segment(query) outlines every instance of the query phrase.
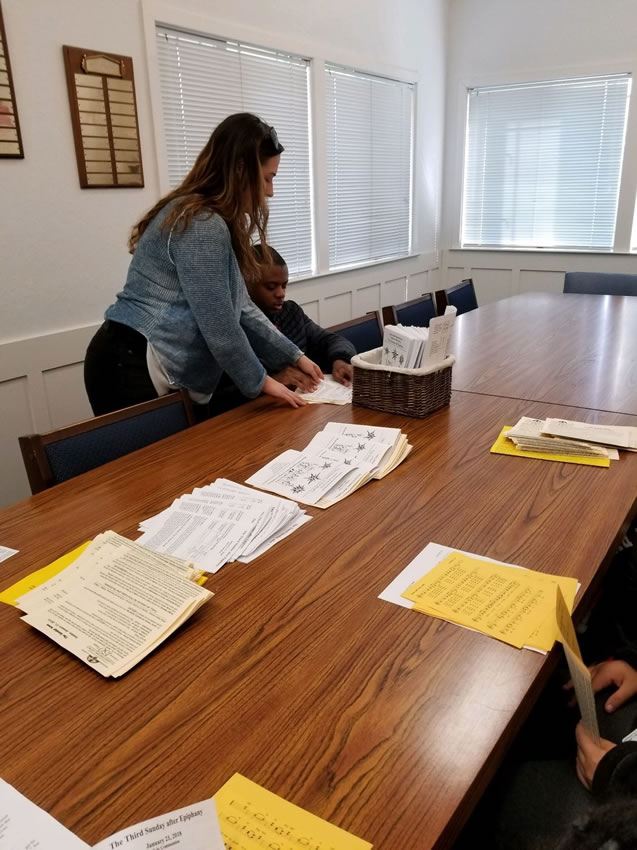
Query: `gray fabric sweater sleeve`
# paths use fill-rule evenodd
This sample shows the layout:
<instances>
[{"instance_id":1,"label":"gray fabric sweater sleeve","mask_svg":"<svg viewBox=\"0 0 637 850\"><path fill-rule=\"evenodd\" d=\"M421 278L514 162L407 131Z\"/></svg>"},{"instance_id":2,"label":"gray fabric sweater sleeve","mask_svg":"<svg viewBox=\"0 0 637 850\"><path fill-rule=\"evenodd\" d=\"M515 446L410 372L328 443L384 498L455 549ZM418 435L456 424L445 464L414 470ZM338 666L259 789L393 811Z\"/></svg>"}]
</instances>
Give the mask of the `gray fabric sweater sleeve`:
<instances>
[{"instance_id":1,"label":"gray fabric sweater sleeve","mask_svg":"<svg viewBox=\"0 0 637 850\"><path fill-rule=\"evenodd\" d=\"M215 360L229 376L243 394L254 398L261 392L266 376L266 371L251 346L240 324L243 283L232 249L230 235L225 222L218 216L194 218L184 233L172 232L169 246L170 256L175 265L181 287L201 333Z\"/></svg>"},{"instance_id":2,"label":"gray fabric sweater sleeve","mask_svg":"<svg viewBox=\"0 0 637 850\"><path fill-rule=\"evenodd\" d=\"M286 366L294 363L304 354L295 344L279 331L250 298L244 285L241 318L241 323L255 352L270 373L278 372Z\"/></svg>"}]
</instances>

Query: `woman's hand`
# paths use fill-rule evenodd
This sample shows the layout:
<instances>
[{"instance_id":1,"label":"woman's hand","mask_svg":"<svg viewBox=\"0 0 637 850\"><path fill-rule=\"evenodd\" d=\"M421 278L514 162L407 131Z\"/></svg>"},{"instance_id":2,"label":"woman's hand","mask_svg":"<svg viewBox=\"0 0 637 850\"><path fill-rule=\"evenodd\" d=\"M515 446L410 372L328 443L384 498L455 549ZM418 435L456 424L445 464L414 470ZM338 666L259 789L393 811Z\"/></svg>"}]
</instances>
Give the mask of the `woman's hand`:
<instances>
[{"instance_id":1,"label":"woman's hand","mask_svg":"<svg viewBox=\"0 0 637 850\"><path fill-rule=\"evenodd\" d=\"M602 738L598 747L585 729L581 719L576 728L577 751L576 762L576 773L579 779L586 788L590 790L592 785L594 774L600 761L608 751L614 748L615 744Z\"/></svg>"},{"instance_id":2,"label":"woman's hand","mask_svg":"<svg viewBox=\"0 0 637 850\"><path fill-rule=\"evenodd\" d=\"M353 375L353 367L348 363L342 360L336 359L332 365L332 375L335 380L347 387L351 386Z\"/></svg>"},{"instance_id":3,"label":"woman's hand","mask_svg":"<svg viewBox=\"0 0 637 850\"><path fill-rule=\"evenodd\" d=\"M267 376L263 385L262 392L282 401L295 408L305 406L307 402L290 390L283 384L271 377Z\"/></svg>"},{"instance_id":4,"label":"woman's hand","mask_svg":"<svg viewBox=\"0 0 637 850\"><path fill-rule=\"evenodd\" d=\"M309 359L306 355L302 355L296 362L296 367L309 376L315 383L314 389L316 388L316 384L324 378L324 376L321 370L316 363Z\"/></svg>"}]
</instances>

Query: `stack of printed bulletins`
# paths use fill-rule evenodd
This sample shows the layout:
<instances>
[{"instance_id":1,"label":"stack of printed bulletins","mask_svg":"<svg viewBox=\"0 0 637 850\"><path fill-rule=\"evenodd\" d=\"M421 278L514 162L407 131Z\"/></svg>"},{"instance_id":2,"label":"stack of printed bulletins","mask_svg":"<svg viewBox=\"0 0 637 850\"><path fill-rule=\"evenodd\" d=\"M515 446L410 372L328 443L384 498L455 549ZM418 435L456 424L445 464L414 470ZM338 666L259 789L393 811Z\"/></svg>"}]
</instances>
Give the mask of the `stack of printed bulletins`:
<instances>
[{"instance_id":1,"label":"stack of printed bulletins","mask_svg":"<svg viewBox=\"0 0 637 850\"><path fill-rule=\"evenodd\" d=\"M110 530L97 536L75 561L56 575L18 599L17 606L26 613L22 620L46 635L104 676L119 678L159 645L214 594L197 584L203 575L190 563L170 556L158 554Z\"/></svg>"},{"instance_id":2,"label":"stack of printed bulletins","mask_svg":"<svg viewBox=\"0 0 637 850\"><path fill-rule=\"evenodd\" d=\"M140 529L144 532L137 542L150 549L192 561L204 572L215 573L226 563L234 561L250 562L312 518L294 502L264 493L258 493L250 488L225 479L217 479L214 483L195 489L189 494L176 499L170 507L140 524Z\"/></svg>"},{"instance_id":3,"label":"stack of printed bulletins","mask_svg":"<svg viewBox=\"0 0 637 850\"><path fill-rule=\"evenodd\" d=\"M382 479L407 457L412 448L404 434L397 428L358 425L330 422L311 441L302 451L288 450L277 457L248 479L246 483L319 508L326 508L345 498L372 479Z\"/></svg>"}]
</instances>

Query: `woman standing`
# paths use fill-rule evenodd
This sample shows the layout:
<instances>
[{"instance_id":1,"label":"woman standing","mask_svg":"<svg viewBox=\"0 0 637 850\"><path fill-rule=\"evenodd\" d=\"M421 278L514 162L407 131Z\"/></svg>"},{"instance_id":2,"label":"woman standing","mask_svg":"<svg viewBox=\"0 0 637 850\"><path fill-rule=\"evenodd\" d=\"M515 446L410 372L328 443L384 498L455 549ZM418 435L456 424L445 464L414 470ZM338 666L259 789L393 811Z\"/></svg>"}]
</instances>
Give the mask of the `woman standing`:
<instances>
[{"instance_id":1,"label":"woman standing","mask_svg":"<svg viewBox=\"0 0 637 850\"><path fill-rule=\"evenodd\" d=\"M85 384L93 412L97 415L157 397L179 387L187 389L195 402L205 406L210 400L224 372L246 397L255 397L263 391L296 407L304 403L283 385L267 375L293 363L316 382L322 377L321 370L284 336L278 332L248 297L243 279L258 274L257 261L250 247L253 232L264 244L268 212L266 197L273 196L273 182L283 150L274 129L249 112L229 116L217 127L181 185L163 198L134 226L129 242L132 257L125 286L105 315L105 321L89 345L85 362Z\"/></svg>"}]
</instances>

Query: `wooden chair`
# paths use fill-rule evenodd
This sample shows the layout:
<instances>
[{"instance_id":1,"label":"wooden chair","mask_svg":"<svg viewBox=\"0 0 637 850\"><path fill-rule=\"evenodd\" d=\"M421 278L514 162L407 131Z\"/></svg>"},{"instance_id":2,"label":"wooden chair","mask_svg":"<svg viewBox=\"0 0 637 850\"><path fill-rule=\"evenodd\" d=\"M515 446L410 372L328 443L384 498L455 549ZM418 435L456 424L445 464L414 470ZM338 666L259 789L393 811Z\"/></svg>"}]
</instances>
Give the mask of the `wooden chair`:
<instances>
[{"instance_id":1,"label":"wooden chair","mask_svg":"<svg viewBox=\"0 0 637 850\"><path fill-rule=\"evenodd\" d=\"M584 272L565 273L563 293L626 295L637 295L637 275L629 274Z\"/></svg>"},{"instance_id":2,"label":"wooden chair","mask_svg":"<svg viewBox=\"0 0 637 850\"><path fill-rule=\"evenodd\" d=\"M444 304L443 309L438 304L439 313L444 312L444 307L451 305L456 307L458 315L465 313L478 308L478 305L473 282L471 278L464 280L459 284L444 290Z\"/></svg>"},{"instance_id":3,"label":"wooden chair","mask_svg":"<svg viewBox=\"0 0 637 850\"><path fill-rule=\"evenodd\" d=\"M30 486L33 494L53 486L182 430L195 424L195 417L190 399L186 391L182 390L161 397L43 434L33 434L19 437L19 443Z\"/></svg>"},{"instance_id":4,"label":"wooden chair","mask_svg":"<svg viewBox=\"0 0 637 850\"><path fill-rule=\"evenodd\" d=\"M430 320L437 316L436 307L431 292L420 297L392 307L392 319L394 324L401 324L409 326L428 327Z\"/></svg>"},{"instance_id":5,"label":"wooden chair","mask_svg":"<svg viewBox=\"0 0 637 850\"><path fill-rule=\"evenodd\" d=\"M328 328L331 332L339 334L349 340L354 346L358 354L382 346L383 334L383 328L382 319L379 311L374 311L362 317L350 320Z\"/></svg>"}]
</instances>

